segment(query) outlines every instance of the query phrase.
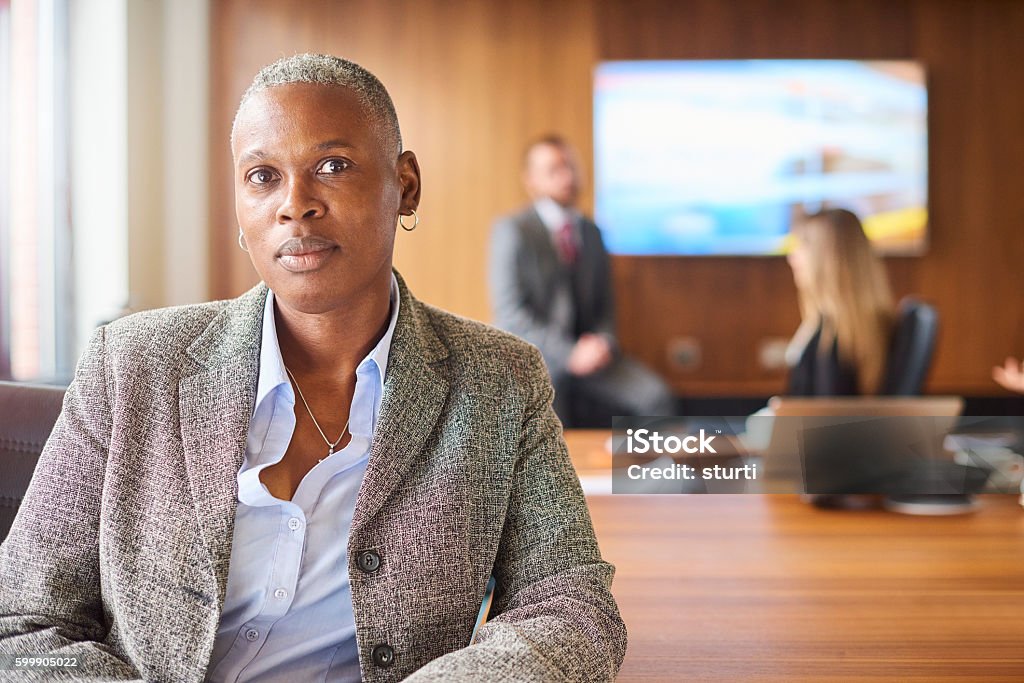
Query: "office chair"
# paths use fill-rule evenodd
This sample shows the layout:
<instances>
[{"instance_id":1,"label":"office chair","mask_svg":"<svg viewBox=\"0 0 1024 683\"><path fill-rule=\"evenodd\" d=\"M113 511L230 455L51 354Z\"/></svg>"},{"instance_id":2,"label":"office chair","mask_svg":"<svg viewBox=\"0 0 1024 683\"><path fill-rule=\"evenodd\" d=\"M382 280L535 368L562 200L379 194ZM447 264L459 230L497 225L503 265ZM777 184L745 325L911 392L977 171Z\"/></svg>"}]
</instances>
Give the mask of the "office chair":
<instances>
[{"instance_id":1,"label":"office chair","mask_svg":"<svg viewBox=\"0 0 1024 683\"><path fill-rule=\"evenodd\" d=\"M65 388L9 382L0 382L0 541L6 538L33 474L38 458L48 438L61 409Z\"/></svg>"},{"instance_id":2,"label":"office chair","mask_svg":"<svg viewBox=\"0 0 1024 683\"><path fill-rule=\"evenodd\" d=\"M902 300L898 306L896 323L889 351L881 394L896 396L909 396L920 395L932 363L938 332L938 314L933 306L908 296Z\"/></svg>"}]
</instances>

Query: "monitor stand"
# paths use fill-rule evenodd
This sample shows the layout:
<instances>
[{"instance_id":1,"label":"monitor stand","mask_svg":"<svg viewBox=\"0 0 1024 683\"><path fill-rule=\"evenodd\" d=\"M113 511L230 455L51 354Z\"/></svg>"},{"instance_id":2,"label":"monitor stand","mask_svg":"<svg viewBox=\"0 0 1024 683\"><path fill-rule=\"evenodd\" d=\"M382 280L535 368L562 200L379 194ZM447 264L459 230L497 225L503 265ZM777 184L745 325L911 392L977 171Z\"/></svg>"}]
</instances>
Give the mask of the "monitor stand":
<instances>
[{"instance_id":1,"label":"monitor stand","mask_svg":"<svg viewBox=\"0 0 1024 683\"><path fill-rule=\"evenodd\" d=\"M887 510L903 514L933 516L945 516L971 513L978 509L981 505L974 497L968 494L920 494L916 495L906 495L890 496L884 499L883 505Z\"/></svg>"}]
</instances>

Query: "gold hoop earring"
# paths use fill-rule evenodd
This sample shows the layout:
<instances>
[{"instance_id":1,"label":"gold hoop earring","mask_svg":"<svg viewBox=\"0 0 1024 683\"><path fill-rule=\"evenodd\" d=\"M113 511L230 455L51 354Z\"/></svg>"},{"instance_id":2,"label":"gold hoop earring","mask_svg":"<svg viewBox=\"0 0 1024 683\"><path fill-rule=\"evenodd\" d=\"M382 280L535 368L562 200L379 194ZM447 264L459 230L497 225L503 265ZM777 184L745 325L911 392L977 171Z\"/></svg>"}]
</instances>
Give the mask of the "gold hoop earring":
<instances>
[{"instance_id":1,"label":"gold hoop earring","mask_svg":"<svg viewBox=\"0 0 1024 683\"><path fill-rule=\"evenodd\" d=\"M241 250L248 253L248 250L242 230L239 227L238 239L238 243Z\"/></svg>"},{"instance_id":2,"label":"gold hoop earring","mask_svg":"<svg viewBox=\"0 0 1024 683\"><path fill-rule=\"evenodd\" d=\"M418 226L419 220L418 214L415 209L411 209L414 222L411 227L406 226L403 219L404 219L405 215L399 213L398 221L403 230L410 232L414 230Z\"/></svg>"}]
</instances>

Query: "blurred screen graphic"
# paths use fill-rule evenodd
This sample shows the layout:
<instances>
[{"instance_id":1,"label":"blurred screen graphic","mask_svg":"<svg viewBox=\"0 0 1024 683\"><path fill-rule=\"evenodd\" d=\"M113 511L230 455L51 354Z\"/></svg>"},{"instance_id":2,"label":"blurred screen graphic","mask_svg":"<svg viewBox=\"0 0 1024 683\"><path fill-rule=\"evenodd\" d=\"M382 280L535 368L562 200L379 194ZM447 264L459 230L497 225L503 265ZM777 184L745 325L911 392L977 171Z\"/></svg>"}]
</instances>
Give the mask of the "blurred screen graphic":
<instances>
[{"instance_id":1,"label":"blurred screen graphic","mask_svg":"<svg viewBox=\"0 0 1024 683\"><path fill-rule=\"evenodd\" d=\"M926 76L920 63L902 61L783 60L722 61L636 61L603 63L596 69L594 95L596 216L611 253L644 255L766 255L786 253L790 223L802 215L827 207L845 207L860 215L871 240L882 253L915 255L924 252L927 239L928 133Z\"/></svg>"}]
</instances>

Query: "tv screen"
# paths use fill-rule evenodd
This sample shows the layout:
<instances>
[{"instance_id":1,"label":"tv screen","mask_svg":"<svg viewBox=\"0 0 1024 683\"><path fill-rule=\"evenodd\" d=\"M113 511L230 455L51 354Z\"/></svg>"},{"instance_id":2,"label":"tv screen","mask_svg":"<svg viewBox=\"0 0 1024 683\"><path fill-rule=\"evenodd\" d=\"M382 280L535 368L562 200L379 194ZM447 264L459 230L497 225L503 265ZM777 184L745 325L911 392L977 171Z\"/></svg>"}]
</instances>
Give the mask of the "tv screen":
<instances>
[{"instance_id":1,"label":"tv screen","mask_svg":"<svg viewBox=\"0 0 1024 683\"><path fill-rule=\"evenodd\" d=\"M595 71L595 215L611 253L642 255L769 255L785 253L792 221L822 208L843 207L860 215L869 238L883 254L920 254L927 239L927 92L922 65L905 61L755 60L751 61L639 61L602 63Z\"/></svg>"}]
</instances>

